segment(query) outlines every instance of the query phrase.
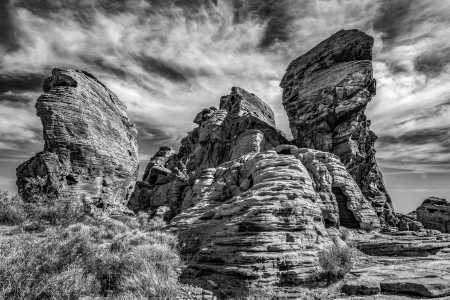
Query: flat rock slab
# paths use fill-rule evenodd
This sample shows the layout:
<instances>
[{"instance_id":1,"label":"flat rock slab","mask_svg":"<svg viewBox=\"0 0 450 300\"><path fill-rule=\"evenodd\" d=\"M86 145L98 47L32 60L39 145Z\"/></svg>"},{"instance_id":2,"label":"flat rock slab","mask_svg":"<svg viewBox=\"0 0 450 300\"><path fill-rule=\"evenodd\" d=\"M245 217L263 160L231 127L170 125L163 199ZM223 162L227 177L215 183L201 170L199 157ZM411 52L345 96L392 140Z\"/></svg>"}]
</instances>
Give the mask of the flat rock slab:
<instances>
[{"instance_id":1,"label":"flat rock slab","mask_svg":"<svg viewBox=\"0 0 450 300\"><path fill-rule=\"evenodd\" d=\"M344 283L342 287L342 292L348 295L373 295L378 294L381 290L379 281L371 279L357 279L355 280L349 280Z\"/></svg>"},{"instance_id":2,"label":"flat rock slab","mask_svg":"<svg viewBox=\"0 0 450 300\"><path fill-rule=\"evenodd\" d=\"M437 297L450 296L450 280L445 279L438 277L426 277L424 278L402 278L387 280L385 280L380 283L381 291L383 292L401 294L415 295L432 298Z\"/></svg>"},{"instance_id":3,"label":"flat rock slab","mask_svg":"<svg viewBox=\"0 0 450 300\"><path fill-rule=\"evenodd\" d=\"M423 257L435 254L444 249L450 247L450 236L445 234L427 234L426 232L410 233L403 232L406 234L395 233L391 234L370 234L362 235L355 240L356 246L360 251L368 255L374 256Z\"/></svg>"},{"instance_id":4,"label":"flat rock slab","mask_svg":"<svg viewBox=\"0 0 450 300\"><path fill-rule=\"evenodd\" d=\"M450 243L436 242L425 242L417 241L411 240L413 241L396 241L398 242L390 241L385 242L381 241L374 241L366 242L358 244L358 249L364 253L369 255L380 256L427 256L431 254L436 254L439 250L450 247Z\"/></svg>"}]
</instances>

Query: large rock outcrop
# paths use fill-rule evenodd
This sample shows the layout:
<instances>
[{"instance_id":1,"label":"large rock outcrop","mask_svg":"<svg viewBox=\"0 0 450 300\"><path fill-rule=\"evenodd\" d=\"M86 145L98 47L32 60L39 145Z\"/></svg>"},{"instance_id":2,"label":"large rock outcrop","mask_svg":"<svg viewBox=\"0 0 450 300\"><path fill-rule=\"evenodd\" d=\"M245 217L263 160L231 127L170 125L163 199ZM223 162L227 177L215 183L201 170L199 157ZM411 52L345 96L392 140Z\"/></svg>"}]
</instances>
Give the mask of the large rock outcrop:
<instances>
[{"instance_id":1,"label":"large rock outcrop","mask_svg":"<svg viewBox=\"0 0 450 300\"><path fill-rule=\"evenodd\" d=\"M51 76L44 81L44 93L37 101L36 108L43 125L44 150L22 164L17 169L17 184L19 193L25 201L35 201L42 197L52 200L69 201L74 204L81 204L108 211L124 209L134 187L138 168L137 131L127 116L125 105L103 84L88 72L71 69L53 69Z\"/></svg>"},{"instance_id":2,"label":"large rock outcrop","mask_svg":"<svg viewBox=\"0 0 450 300\"><path fill-rule=\"evenodd\" d=\"M221 98L219 110L213 107L202 110L193 121L199 125L184 138L178 154L168 147L161 148L150 161L142 180L137 186L129 205L135 210L146 209L154 216L163 216L171 229L178 234L181 252L188 267L182 277L186 281L213 290L220 295L239 296L251 285L295 285L314 280L319 271L318 252L334 243L332 237L341 225L368 230L379 228L380 224L375 211L338 157L334 154L290 145L279 131L274 128L273 112L267 105L254 95L239 88L233 88L230 95Z\"/></svg>"},{"instance_id":3,"label":"large rock outcrop","mask_svg":"<svg viewBox=\"0 0 450 300\"><path fill-rule=\"evenodd\" d=\"M370 123L365 114L366 106L375 94L376 83L372 73L372 52L373 38L357 30L341 30L303 55L291 62L280 84L283 89L283 104L287 112L295 144L301 147L311 148L333 153L338 155L356 181L365 196L372 204L384 224L396 225L396 218L393 212L391 200L384 185L381 173L376 163L374 144L376 136L370 129Z\"/></svg>"},{"instance_id":4,"label":"large rock outcrop","mask_svg":"<svg viewBox=\"0 0 450 300\"><path fill-rule=\"evenodd\" d=\"M421 205L417 209L415 213L418 220L423 224L425 228L438 230L444 233L450 233L450 202L445 199L436 197L430 197L425 199Z\"/></svg>"},{"instance_id":5,"label":"large rock outcrop","mask_svg":"<svg viewBox=\"0 0 450 300\"><path fill-rule=\"evenodd\" d=\"M203 169L213 167L250 152L257 152L272 149L278 145L287 143L287 139L275 127L274 113L270 107L256 96L238 87L233 87L230 94L221 98L219 109L212 107L204 109L196 115L193 122L199 125L182 140L179 152L175 154L173 150L163 146L150 161L143 177L142 181L138 182L137 187L130 201L129 207L134 210L153 208L160 206L163 200L174 211L179 209L181 194L187 183L188 178L194 173Z\"/></svg>"}]
</instances>

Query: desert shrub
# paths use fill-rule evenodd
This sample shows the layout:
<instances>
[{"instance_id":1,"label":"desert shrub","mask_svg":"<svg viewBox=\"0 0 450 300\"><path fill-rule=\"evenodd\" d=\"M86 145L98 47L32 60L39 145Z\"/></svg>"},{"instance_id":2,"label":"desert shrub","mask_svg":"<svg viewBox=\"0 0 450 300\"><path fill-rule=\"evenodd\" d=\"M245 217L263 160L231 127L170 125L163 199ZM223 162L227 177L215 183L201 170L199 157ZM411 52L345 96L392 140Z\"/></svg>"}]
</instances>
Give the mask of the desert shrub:
<instances>
[{"instance_id":1,"label":"desert shrub","mask_svg":"<svg viewBox=\"0 0 450 300\"><path fill-rule=\"evenodd\" d=\"M336 280L344 277L344 275L350 271L353 265L354 251L352 248L345 246L341 246L334 244L330 248L323 250L319 253L319 264L322 270L321 277L325 279L332 280Z\"/></svg>"},{"instance_id":2,"label":"desert shrub","mask_svg":"<svg viewBox=\"0 0 450 300\"><path fill-rule=\"evenodd\" d=\"M277 295L272 286L259 287L251 286L248 291L248 293L244 299L249 300L268 300L277 299L280 297L276 297Z\"/></svg>"},{"instance_id":3,"label":"desert shrub","mask_svg":"<svg viewBox=\"0 0 450 300\"><path fill-rule=\"evenodd\" d=\"M89 257L94 249L94 241L91 236L88 228L70 228L59 234L57 229L52 229L44 239L40 239L32 235L22 235L17 239L1 244L0 253L0 298L5 299L75 299L89 291L93 280L87 280L84 272L82 263L83 257Z\"/></svg>"},{"instance_id":4,"label":"desert shrub","mask_svg":"<svg viewBox=\"0 0 450 300\"><path fill-rule=\"evenodd\" d=\"M51 225L68 225L76 222L79 217L83 215L83 209L82 205L75 205L73 201L68 200L55 202L37 195L33 198L34 202L24 202L19 195L10 196L6 191L0 191L0 224L17 225L26 222L31 222L38 223L37 227L41 227L46 224Z\"/></svg>"},{"instance_id":5,"label":"desert shrub","mask_svg":"<svg viewBox=\"0 0 450 300\"><path fill-rule=\"evenodd\" d=\"M84 214L84 209L82 204L77 204L76 202L69 199L65 200L61 200L61 199L56 202L49 199L42 198L35 202L30 202L25 204L25 209L27 220L41 224L46 224L55 226L58 225L62 225L67 226L71 224L76 223Z\"/></svg>"},{"instance_id":6,"label":"desert shrub","mask_svg":"<svg viewBox=\"0 0 450 300\"><path fill-rule=\"evenodd\" d=\"M180 270L180 260L176 250L176 238L170 234L158 231L146 232L131 229L106 218L99 221L92 221L96 225L78 223L66 227L55 227L46 231L44 239L28 234L23 234L18 238L6 241L0 244L0 299L77 299L84 296L106 296L119 299L173 299L178 289L177 280Z\"/></svg>"},{"instance_id":7,"label":"desert shrub","mask_svg":"<svg viewBox=\"0 0 450 300\"><path fill-rule=\"evenodd\" d=\"M0 224L6 224L11 225L20 224L26 219L26 215L23 202L19 196L11 196L5 191L0 191Z\"/></svg>"},{"instance_id":8,"label":"desert shrub","mask_svg":"<svg viewBox=\"0 0 450 300\"><path fill-rule=\"evenodd\" d=\"M116 296L134 295L147 299L158 296L158 299L172 299L176 296L177 288L177 280L181 264L179 256L175 250L176 244L176 240L172 235L162 232L155 232L145 233L138 231L133 232L120 235L114 239L106 251L97 252L88 266L88 272L93 275L100 284L100 289L99 293L103 296Z\"/></svg>"}]
</instances>

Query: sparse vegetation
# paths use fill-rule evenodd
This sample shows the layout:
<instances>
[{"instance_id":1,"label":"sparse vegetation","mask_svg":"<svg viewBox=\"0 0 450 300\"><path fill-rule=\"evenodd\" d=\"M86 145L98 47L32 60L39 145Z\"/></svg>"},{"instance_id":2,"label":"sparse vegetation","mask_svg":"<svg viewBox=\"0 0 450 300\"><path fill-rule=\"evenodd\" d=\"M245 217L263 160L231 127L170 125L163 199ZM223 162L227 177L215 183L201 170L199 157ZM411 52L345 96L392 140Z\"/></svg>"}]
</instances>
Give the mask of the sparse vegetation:
<instances>
[{"instance_id":1,"label":"sparse vegetation","mask_svg":"<svg viewBox=\"0 0 450 300\"><path fill-rule=\"evenodd\" d=\"M5 224L12 225L21 224L26 218L25 206L23 202L20 197L16 196L11 196L5 191L0 191L0 224Z\"/></svg>"},{"instance_id":2,"label":"sparse vegetation","mask_svg":"<svg viewBox=\"0 0 450 300\"><path fill-rule=\"evenodd\" d=\"M176 240L173 235L160 231L144 231L140 228L132 228L119 221L109 218L105 218L101 220L87 219L85 223L78 223L65 227L60 226L52 227L44 232L45 236L41 238L34 235L25 233L15 238L3 241L0 245L0 299L77 299L84 296L106 296L112 299L174 299L178 289L177 280L181 264L176 249Z\"/></svg>"},{"instance_id":3,"label":"sparse vegetation","mask_svg":"<svg viewBox=\"0 0 450 300\"><path fill-rule=\"evenodd\" d=\"M353 266L353 263L355 252L353 249L347 246L342 246L335 244L328 249L323 250L319 254L319 264L322 270L321 277L328 280L332 281L343 278L345 274L349 272Z\"/></svg>"},{"instance_id":4,"label":"sparse vegetation","mask_svg":"<svg viewBox=\"0 0 450 300\"><path fill-rule=\"evenodd\" d=\"M271 286L259 287L252 286L249 288L248 295L243 299L250 300L271 300L276 298L277 294Z\"/></svg>"},{"instance_id":5,"label":"sparse vegetation","mask_svg":"<svg viewBox=\"0 0 450 300\"><path fill-rule=\"evenodd\" d=\"M82 205L76 205L69 200L56 203L48 199L38 198L36 197L33 202L25 202L17 195L10 196L6 191L0 191L0 224L15 225L22 225L26 223L36 228L41 228L45 225L68 225L76 222L83 214L83 209Z\"/></svg>"}]
</instances>

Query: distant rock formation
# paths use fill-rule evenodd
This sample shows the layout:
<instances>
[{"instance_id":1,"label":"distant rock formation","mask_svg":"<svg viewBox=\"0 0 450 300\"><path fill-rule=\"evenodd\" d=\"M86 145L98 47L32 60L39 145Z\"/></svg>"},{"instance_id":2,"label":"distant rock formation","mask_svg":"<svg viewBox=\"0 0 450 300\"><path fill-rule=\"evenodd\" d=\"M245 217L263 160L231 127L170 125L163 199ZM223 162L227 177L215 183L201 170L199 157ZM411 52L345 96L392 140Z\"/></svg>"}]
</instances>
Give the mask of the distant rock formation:
<instances>
[{"instance_id":1,"label":"distant rock formation","mask_svg":"<svg viewBox=\"0 0 450 300\"><path fill-rule=\"evenodd\" d=\"M332 230L342 226L369 230L379 228L380 224L376 213L338 157L330 153L290 145L280 132L274 128L273 112L265 103L254 95L240 88L233 88L230 95L221 98L219 110L213 107L202 110L193 120L198 126L184 138L178 154L168 147L161 148L150 161L142 180L137 186L129 205L134 210L146 209L154 216L163 216L169 223L169 227L178 234L182 254L188 266L183 279L213 290L217 289L228 295L240 295L249 284L262 285L266 284L279 285L304 283L314 279L318 270L318 252L334 243L327 229Z\"/></svg>"},{"instance_id":2,"label":"distant rock formation","mask_svg":"<svg viewBox=\"0 0 450 300\"><path fill-rule=\"evenodd\" d=\"M17 184L19 193L25 201L34 201L41 196L54 200L83 203L104 211L123 210L134 187L138 169L137 130L128 118L125 105L103 84L88 72L71 69L53 69L52 75L44 81L44 93L37 101L36 108L43 125L44 150L20 165L17 169Z\"/></svg>"},{"instance_id":3,"label":"distant rock formation","mask_svg":"<svg viewBox=\"0 0 450 300\"><path fill-rule=\"evenodd\" d=\"M301 147L311 148L334 153L338 155L360 187L365 196L376 210L382 224L395 225L397 221L393 211L392 203L383 182L381 173L376 163L374 144L377 136L369 129L370 122L364 113L366 106L375 94L376 83L372 73L372 52L373 38L357 30L341 30L303 55L291 62L280 84L283 89L283 104L287 112L295 144Z\"/></svg>"},{"instance_id":4,"label":"distant rock formation","mask_svg":"<svg viewBox=\"0 0 450 300\"><path fill-rule=\"evenodd\" d=\"M443 198L434 197L430 197L425 199L422 204L418 207L416 211L417 219L423 224L425 228L438 230L444 233L450 233L450 202Z\"/></svg>"}]
</instances>

